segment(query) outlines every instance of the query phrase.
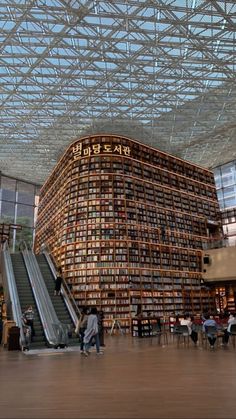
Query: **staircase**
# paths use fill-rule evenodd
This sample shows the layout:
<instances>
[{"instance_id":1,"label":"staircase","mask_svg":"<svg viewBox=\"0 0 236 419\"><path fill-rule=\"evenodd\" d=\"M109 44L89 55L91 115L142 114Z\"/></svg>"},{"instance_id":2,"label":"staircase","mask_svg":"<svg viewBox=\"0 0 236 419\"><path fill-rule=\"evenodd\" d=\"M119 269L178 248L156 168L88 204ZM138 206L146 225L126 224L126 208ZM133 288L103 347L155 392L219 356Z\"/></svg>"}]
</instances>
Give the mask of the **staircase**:
<instances>
[{"instance_id":1,"label":"staircase","mask_svg":"<svg viewBox=\"0 0 236 419\"><path fill-rule=\"evenodd\" d=\"M42 275L44 279L47 289L53 305L59 321L64 324L68 325L71 332L71 336L69 336L69 340L68 345L79 345L79 338L75 335L74 331L75 327L68 310L64 301L63 296L54 295L55 284L55 280L46 259L44 255L40 254L41 255L35 255Z\"/></svg>"},{"instance_id":2,"label":"staircase","mask_svg":"<svg viewBox=\"0 0 236 419\"><path fill-rule=\"evenodd\" d=\"M11 258L18 294L21 307L22 313L27 309L30 304L33 308L34 312L34 323L35 335L32 342L30 344L30 349L34 349L43 348L47 347L47 341L45 337L41 321L39 315L30 283L27 272L22 255L19 253L14 253L16 254L11 254Z\"/></svg>"}]
</instances>

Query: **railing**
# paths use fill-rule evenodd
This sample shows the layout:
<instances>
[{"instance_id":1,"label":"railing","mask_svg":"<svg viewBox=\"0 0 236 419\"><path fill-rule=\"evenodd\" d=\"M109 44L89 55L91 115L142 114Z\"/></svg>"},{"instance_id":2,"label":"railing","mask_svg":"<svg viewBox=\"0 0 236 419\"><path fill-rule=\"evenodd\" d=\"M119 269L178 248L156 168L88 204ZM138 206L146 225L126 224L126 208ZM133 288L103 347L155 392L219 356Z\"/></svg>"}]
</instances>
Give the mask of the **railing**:
<instances>
[{"instance_id":1,"label":"railing","mask_svg":"<svg viewBox=\"0 0 236 419\"><path fill-rule=\"evenodd\" d=\"M5 242L3 247L2 254L2 269L3 283L5 294L11 303L13 320L20 329L20 345L23 349L25 346L25 337L23 329L22 318L22 312L17 290L15 278L11 259L8 244L9 243Z\"/></svg>"},{"instance_id":2,"label":"railing","mask_svg":"<svg viewBox=\"0 0 236 419\"><path fill-rule=\"evenodd\" d=\"M61 293L65 302L67 308L69 312L75 326L77 325L78 319L81 315L81 313L79 309L68 285L64 279L63 277L62 280ZM54 278L55 280L57 275L56 269L50 256L50 255L47 250L46 251L44 247L43 253L46 259Z\"/></svg>"},{"instance_id":3,"label":"railing","mask_svg":"<svg viewBox=\"0 0 236 419\"><path fill-rule=\"evenodd\" d=\"M47 340L50 345L56 347L67 342L67 337L65 334L65 330L62 324L58 319L50 297L40 270L37 263L35 256L32 251L27 249L27 245L21 243L22 253L30 281L37 306L44 330L45 335Z\"/></svg>"},{"instance_id":4,"label":"railing","mask_svg":"<svg viewBox=\"0 0 236 419\"><path fill-rule=\"evenodd\" d=\"M203 250L206 250L220 248L232 246L234 246L236 245L235 241L232 245L231 242L227 238L225 239L214 240L210 242L203 243Z\"/></svg>"}]
</instances>

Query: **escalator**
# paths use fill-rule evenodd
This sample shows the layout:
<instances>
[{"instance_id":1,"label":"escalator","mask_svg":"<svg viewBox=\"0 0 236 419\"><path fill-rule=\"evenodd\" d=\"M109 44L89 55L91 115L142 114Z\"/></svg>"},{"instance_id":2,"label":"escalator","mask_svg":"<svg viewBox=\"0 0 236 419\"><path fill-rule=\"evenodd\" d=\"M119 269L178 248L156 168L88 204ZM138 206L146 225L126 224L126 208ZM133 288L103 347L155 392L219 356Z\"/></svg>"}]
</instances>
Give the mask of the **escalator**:
<instances>
[{"instance_id":1,"label":"escalator","mask_svg":"<svg viewBox=\"0 0 236 419\"><path fill-rule=\"evenodd\" d=\"M50 268L43 253L39 255L35 255L36 259L47 289L53 305L55 311L59 321L64 325L68 325L69 337L68 345L78 345L79 341L78 337L74 333L75 326L66 305L64 299L62 295L54 295L55 284L55 280Z\"/></svg>"},{"instance_id":2,"label":"escalator","mask_svg":"<svg viewBox=\"0 0 236 419\"><path fill-rule=\"evenodd\" d=\"M26 310L30 304L32 305L34 312L34 322L35 336L32 341L30 345L30 349L43 348L47 347L47 341L45 337L44 332L37 307L28 275L25 265L24 260L21 253L16 253L11 255L12 266L15 278L16 286L18 294L20 304L22 312Z\"/></svg>"}]
</instances>

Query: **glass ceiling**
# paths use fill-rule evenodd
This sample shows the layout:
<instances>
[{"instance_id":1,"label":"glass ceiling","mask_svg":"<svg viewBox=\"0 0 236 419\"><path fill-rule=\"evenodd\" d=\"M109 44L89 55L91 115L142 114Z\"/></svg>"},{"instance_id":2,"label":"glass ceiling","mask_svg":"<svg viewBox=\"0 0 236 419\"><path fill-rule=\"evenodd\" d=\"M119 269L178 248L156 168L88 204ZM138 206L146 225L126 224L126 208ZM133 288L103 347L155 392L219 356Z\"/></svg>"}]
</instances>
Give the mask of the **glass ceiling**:
<instances>
[{"instance_id":1,"label":"glass ceiling","mask_svg":"<svg viewBox=\"0 0 236 419\"><path fill-rule=\"evenodd\" d=\"M127 135L199 164L211 167L236 157L236 130L235 126L236 96L235 74L236 58L235 50L236 14L236 1L198 0L116 0L112 1L42 0L1 0L0 8L0 169L3 173L42 184L69 143L82 135L95 132L113 132Z\"/></svg>"}]
</instances>

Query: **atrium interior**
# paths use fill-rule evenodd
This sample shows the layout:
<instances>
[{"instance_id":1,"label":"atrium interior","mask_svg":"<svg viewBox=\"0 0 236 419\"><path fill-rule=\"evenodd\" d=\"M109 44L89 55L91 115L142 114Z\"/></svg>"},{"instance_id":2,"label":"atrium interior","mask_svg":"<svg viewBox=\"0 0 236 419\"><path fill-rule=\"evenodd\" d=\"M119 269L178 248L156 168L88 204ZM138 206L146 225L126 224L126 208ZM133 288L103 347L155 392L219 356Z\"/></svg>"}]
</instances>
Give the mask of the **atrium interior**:
<instances>
[{"instance_id":1,"label":"atrium interior","mask_svg":"<svg viewBox=\"0 0 236 419\"><path fill-rule=\"evenodd\" d=\"M0 360L3 378L0 388L0 418L86 418L233 419L235 415L235 333L228 327L236 310L236 127L235 123L236 103L235 65L236 47L236 1L229 0L1 0L0 5L0 293ZM98 308L99 338L103 351L93 348L86 355L79 327L83 307ZM214 345L203 326L209 313L214 317L216 331ZM33 305L35 337L23 321L23 315ZM185 317L191 316L191 330L180 333ZM62 285L58 295L54 287L60 271ZM197 333L197 341L192 340L192 332Z\"/></svg>"}]
</instances>

